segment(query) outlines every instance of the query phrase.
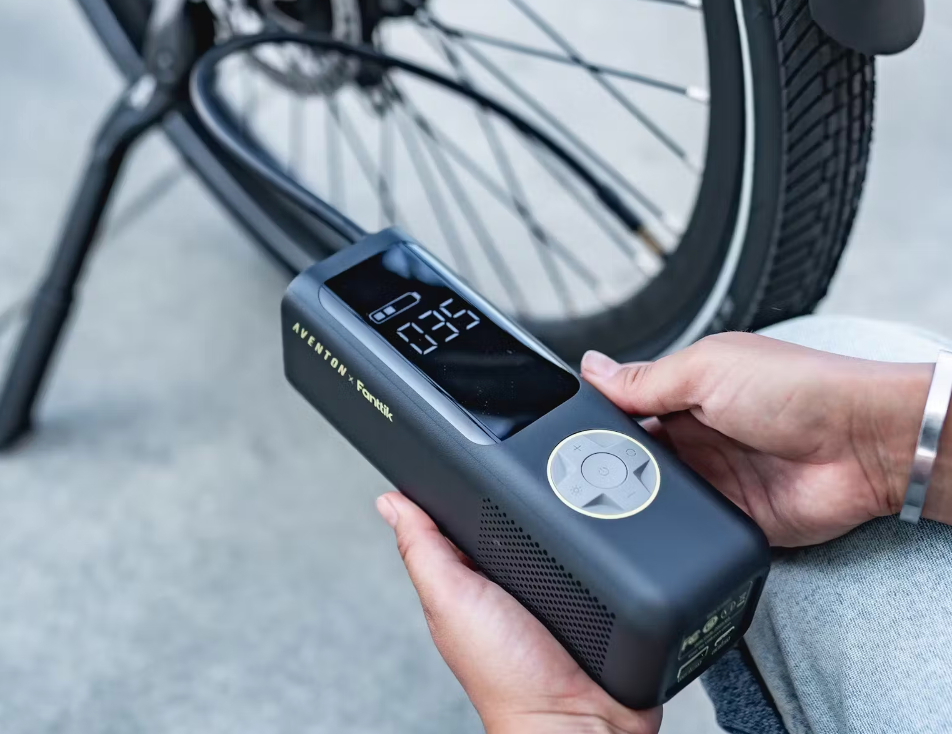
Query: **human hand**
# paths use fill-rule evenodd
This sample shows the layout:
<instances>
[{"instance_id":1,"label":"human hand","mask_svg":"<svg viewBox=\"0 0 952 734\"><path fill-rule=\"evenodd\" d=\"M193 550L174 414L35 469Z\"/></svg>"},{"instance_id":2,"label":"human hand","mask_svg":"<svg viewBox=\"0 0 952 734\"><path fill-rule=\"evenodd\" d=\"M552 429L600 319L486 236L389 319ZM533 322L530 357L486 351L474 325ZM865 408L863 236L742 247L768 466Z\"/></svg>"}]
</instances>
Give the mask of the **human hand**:
<instances>
[{"instance_id":1,"label":"human hand","mask_svg":"<svg viewBox=\"0 0 952 734\"><path fill-rule=\"evenodd\" d=\"M393 491L377 499L377 509L396 532L397 545L421 602L435 644L479 713L488 734L562 734L656 734L660 728L661 709L637 712L622 706L596 685L538 620L502 588L475 571L471 563L442 534L426 514L404 496Z\"/></svg>"},{"instance_id":2,"label":"human hand","mask_svg":"<svg viewBox=\"0 0 952 734\"><path fill-rule=\"evenodd\" d=\"M873 518L896 513L901 506L932 371L932 365L882 363L842 357L751 334L731 333L708 337L682 351L649 363L619 365L604 355L590 351L582 361L582 376L628 413L660 417L660 430L682 459L754 519L775 546L802 546L830 540Z\"/></svg>"}]
</instances>

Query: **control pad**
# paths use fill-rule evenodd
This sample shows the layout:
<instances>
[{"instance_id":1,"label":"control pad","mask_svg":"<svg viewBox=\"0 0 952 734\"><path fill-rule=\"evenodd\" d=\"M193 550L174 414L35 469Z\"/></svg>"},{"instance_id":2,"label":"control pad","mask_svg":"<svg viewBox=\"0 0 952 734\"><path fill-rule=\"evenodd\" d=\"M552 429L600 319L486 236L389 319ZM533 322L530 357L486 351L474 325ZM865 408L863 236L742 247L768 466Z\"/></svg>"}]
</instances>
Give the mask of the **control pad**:
<instances>
[{"instance_id":1,"label":"control pad","mask_svg":"<svg viewBox=\"0 0 952 734\"><path fill-rule=\"evenodd\" d=\"M625 517L639 512L651 503L659 489L660 475L656 460L642 444L623 434L606 430L588 430L573 435L563 440L551 453L548 465L548 479L554 491L567 504L583 514L608 519Z\"/></svg>"}]
</instances>

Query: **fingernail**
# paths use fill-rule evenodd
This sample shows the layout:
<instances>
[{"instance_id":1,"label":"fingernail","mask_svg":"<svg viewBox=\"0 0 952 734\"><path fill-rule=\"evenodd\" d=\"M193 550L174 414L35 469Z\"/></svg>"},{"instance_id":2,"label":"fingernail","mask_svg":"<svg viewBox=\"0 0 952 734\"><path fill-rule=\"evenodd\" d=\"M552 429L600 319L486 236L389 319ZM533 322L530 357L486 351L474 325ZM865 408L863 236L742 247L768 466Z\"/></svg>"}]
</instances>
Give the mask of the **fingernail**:
<instances>
[{"instance_id":1,"label":"fingernail","mask_svg":"<svg viewBox=\"0 0 952 734\"><path fill-rule=\"evenodd\" d=\"M597 377L604 378L608 378L614 375L622 366L607 355L597 351L589 350L584 355L581 362L582 371Z\"/></svg>"},{"instance_id":2,"label":"fingernail","mask_svg":"<svg viewBox=\"0 0 952 734\"><path fill-rule=\"evenodd\" d=\"M391 528L395 528L398 520L398 513L394 505L386 495L382 495L376 499L376 507L379 513Z\"/></svg>"}]
</instances>

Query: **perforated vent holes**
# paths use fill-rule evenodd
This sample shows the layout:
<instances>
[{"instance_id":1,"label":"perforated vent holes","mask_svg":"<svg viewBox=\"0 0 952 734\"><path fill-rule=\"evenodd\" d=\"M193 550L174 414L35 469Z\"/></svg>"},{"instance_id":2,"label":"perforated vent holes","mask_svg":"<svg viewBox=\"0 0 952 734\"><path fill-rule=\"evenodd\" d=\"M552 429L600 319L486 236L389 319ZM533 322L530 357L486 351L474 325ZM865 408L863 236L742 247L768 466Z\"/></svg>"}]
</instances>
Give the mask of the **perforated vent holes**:
<instances>
[{"instance_id":1,"label":"perforated vent holes","mask_svg":"<svg viewBox=\"0 0 952 734\"><path fill-rule=\"evenodd\" d=\"M476 560L488 575L505 587L544 622L594 677L599 677L602 671L613 626L614 615L589 590L527 533L488 497L482 503Z\"/></svg>"}]
</instances>

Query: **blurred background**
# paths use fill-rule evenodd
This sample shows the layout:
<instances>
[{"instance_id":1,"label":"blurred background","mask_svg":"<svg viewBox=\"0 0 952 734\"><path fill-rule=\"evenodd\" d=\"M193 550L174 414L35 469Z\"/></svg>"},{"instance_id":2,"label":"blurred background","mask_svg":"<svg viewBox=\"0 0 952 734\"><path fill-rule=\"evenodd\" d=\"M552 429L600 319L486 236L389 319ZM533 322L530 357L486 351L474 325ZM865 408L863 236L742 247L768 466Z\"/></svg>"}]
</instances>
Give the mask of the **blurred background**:
<instances>
[{"instance_id":1,"label":"blurred background","mask_svg":"<svg viewBox=\"0 0 952 734\"><path fill-rule=\"evenodd\" d=\"M162 135L151 135L134 154L83 288L79 310L40 412L40 431L0 463L0 732L54 731L247 732L476 732L481 727L464 694L437 654L387 528L377 517L372 500L389 485L284 383L276 309L287 281L181 166ZM952 108L944 72L952 63L952 7L932 3L921 40L907 54L879 60L876 129L869 176L854 235L822 311L903 321L951 336L952 206ZM94 127L123 84L72 1L0 0L0 314L22 301L40 274ZM717 732L707 698L696 683L665 708L665 734ZM0 360L9 353L15 328L0 331Z\"/></svg>"}]
</instances>

